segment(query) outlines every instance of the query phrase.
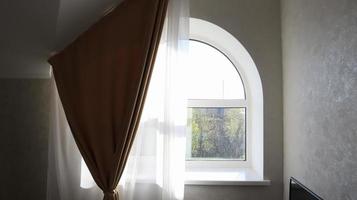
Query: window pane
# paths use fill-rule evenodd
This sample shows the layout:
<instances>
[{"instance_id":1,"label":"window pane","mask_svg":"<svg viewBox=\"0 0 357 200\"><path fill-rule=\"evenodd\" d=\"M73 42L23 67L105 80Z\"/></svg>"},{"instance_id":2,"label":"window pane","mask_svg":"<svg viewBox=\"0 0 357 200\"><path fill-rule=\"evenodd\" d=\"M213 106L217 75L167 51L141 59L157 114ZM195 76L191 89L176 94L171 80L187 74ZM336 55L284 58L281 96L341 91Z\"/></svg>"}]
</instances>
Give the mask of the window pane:
<instances>
[{"instance_id":1,"label":"window pane","mask_svg":"<svg viewBox=\"0 0 357 200\"><path fill-rule=\"evenodd\" d=\"M245 124L246 117L245 112L246 112L245 108L195 108L188 108L188 124L189 130L187 140L187 152L186 159L191 160L195 160L199 159L204 160L228 160L232 159L237 160L245 160L246 156L245 145Z\"/></svg>"},{"instance_id":2,"label":"window pane","mask_svg":"<svg viewBox=\"0 0 357 200\"><path fill-rule=\"evenodd\" d=\"M221 52L211 46L201 42L191 40L189 46L189 60L188 58L189 71L187 79L189 85L188 96L189 99L245 99L245 96L243 84L239 74L236 68L228 58Z\"/></svg>"}]
</instances>

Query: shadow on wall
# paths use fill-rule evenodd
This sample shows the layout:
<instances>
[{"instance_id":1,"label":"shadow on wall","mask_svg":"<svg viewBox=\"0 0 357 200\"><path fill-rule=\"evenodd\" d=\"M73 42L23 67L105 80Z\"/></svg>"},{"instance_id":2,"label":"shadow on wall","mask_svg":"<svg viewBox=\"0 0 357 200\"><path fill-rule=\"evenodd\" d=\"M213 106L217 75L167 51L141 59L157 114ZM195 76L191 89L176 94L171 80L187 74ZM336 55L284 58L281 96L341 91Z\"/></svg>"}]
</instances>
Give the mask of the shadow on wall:
<instances>
[{"instance_id":1,"label":"shadow on wall","mask_svg":"<svg viewBox=\"0 0 357 200\"><path fill-rule=\"evenodd\" d=\"M1 24L0 39L1 43L0 48L0 77L12 78L15 77L19 78L26 77L39 77L48 76L48 72L49 66L46 61L50 51L53 47L55 36L57 18L57 14L59 6L59 0L54 0L50 1L44 0L34 0L28 1L13 0L9 1L0 1L0 24Z\"/></svg>"},{"instance_id":2,"label":"shadow on wall","mask_svg":"<svg viewBox=\"0 0 357 200\"><path fill-rule=\"evenodd\" d=\"M48 78L50 74L50 65L46 62L50 54L63 48L94 23L111 7L121 2L123 0L104 0L100 1L94 0L54 0L50 1L46 0L36 0L26 1L16 0L6 1L0 1L0 22L1 26L0 37L0 78Z\"/></svg>"}]
</instances>

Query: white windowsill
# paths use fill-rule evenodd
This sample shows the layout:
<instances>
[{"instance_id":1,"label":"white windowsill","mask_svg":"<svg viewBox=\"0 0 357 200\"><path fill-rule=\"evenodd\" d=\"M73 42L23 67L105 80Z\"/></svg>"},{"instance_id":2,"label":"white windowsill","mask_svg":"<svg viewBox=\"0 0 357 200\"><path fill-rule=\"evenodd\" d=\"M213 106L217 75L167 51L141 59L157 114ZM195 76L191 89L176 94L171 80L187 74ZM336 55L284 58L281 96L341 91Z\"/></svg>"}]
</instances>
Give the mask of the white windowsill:
<instances>
[{"instance_id":1,"label":"white windowsill","mask_svg":"<svg viewBox=\"0 0 357 200\"><path fill-rule=\"evenodd\" d=\"M189 171L185 173L185 185L229 185L250 186L269 186L272 182L269 180L263 179L253 170L248 168L242 169L225 169L201 170Z\"/></svg>"}]
</instances>

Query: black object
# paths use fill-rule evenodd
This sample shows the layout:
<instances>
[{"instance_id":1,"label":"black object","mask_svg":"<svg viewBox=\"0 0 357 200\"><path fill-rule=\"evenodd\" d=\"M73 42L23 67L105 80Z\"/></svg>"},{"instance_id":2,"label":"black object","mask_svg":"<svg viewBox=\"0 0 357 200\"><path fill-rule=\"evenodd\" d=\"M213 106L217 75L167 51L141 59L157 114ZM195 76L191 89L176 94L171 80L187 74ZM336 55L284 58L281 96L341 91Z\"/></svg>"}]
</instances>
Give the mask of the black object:
<instances>
[{"instance_id":1,"label":"black object","mask_svg":"<svg viewBox=\"0 0 357 200\"><path fill-rule=\"evenodd\" d=\"M291 177L290 180L289 199L290 200L324 200L316 194L312 192L312 191L295 179L296 178Z\"/></svg>"}]
</instances>

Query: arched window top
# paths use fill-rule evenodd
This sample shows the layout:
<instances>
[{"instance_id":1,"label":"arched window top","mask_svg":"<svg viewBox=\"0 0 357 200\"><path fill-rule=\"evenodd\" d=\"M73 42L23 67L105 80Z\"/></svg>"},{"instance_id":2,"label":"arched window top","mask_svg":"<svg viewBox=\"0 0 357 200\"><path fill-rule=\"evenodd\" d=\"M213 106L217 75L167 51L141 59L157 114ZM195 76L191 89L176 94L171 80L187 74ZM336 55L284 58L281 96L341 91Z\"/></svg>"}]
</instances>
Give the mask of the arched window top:
<instances>
[{"instance_id":1,"label":"arched window top","mask_svg":"<svg viewBox=\"0 0 357 200\"><path fill-rule=\"evenodd\" d=\"M188 90L188 99L245 99L245 94L243 82L236 68L230 60L221 51L206 43L196 40L190 40L189 44L188 75L188 82L190 86Z\"/></svg>"}]
</instances>

